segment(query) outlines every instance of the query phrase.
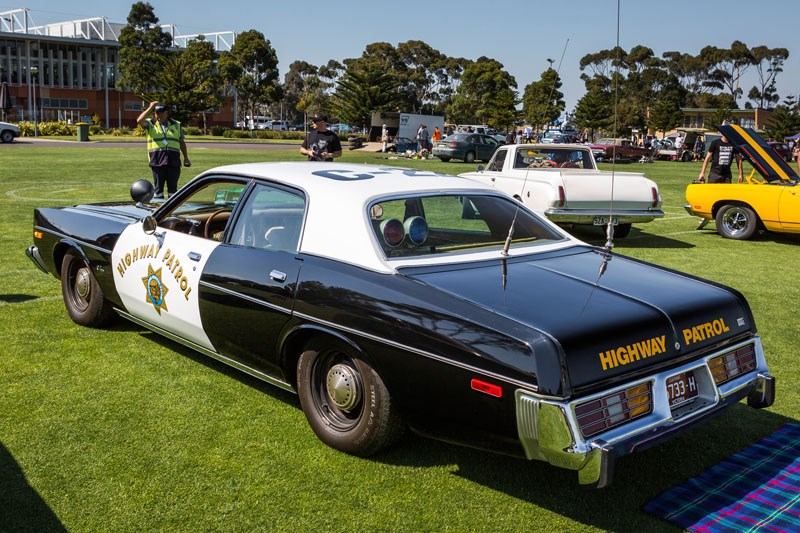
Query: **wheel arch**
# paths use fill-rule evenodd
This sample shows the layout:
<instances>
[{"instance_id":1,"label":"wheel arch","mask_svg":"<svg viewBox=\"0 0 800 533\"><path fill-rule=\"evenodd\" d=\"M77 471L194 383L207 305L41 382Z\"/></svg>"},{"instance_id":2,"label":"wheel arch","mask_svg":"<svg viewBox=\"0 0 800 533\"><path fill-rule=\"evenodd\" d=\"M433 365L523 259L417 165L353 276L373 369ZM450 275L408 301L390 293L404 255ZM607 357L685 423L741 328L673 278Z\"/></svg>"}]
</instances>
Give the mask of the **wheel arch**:
<instances>
[{"instance_id":1,"label":"wheel arch","mask_svg":"<svg viewBox=\"0 0 800 533\"><path fill-rule=\"evenodd\" d=\"M69 252L73 252L78 256L82 258L87 265L91 264L89 259L83 249L74 242L67 239L62 239L53 247L53 258L55 267L55 276L59 279L61 279L61 267L64 257Z\"/></svg>"},{"instance_id":2,"label":"wheel arch","mask_svg":"<svg viewBox=\"0 0 800 533\"><path fill-rule=\"evenodd\" d=\"M717 214L722 207L729 205L734 205L748 208L754 212L758 223L760 227L763 227L763 223L758 212L752 205L747 202L740 200L718 200L712 207L711 213L713 218L716 219Z\"/></svg>"},{"instance_id":3,"label":"wheel arch","mask_svg":"<svg viewBox=\"0 0 800 533\"><path fill-rule=\"evenodd\" d=\"M285 335L281 344L280 359L286 381L297 390L297 364L303 348L310 339L319 336L327 336L342 342L352 349L362 358L374 366L375 362L361 346L346 335L339 331L318 324L300 324L288 331Z\"/></svg>"}]
</instances>

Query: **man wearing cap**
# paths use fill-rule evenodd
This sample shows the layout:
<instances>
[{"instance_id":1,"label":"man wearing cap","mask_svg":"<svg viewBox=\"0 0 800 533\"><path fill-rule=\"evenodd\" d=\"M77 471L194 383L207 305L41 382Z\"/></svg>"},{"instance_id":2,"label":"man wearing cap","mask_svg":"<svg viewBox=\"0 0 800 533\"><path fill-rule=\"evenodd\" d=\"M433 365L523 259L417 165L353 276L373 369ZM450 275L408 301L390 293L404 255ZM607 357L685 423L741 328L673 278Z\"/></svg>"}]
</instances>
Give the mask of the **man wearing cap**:
<instances>
[{"instance_id":1,"label":"man wearing cap","mask_svg":"<svg viewBox=\"0 0 800 533\"><path fill-rule=\"evenodd\" d=\"M170 196L176 192L181 170L181 153L183 157L183 166L191 167L183 132L180 122L169 118L167 106L157 101L150 103L149 107L140 114L137 120L138 124L145 129L149 156L149 163L152 170L155 188L155 198L164 198L165 183ZM146 118L151 112L155 112L155 120Z\"/></svg>"},{"instance_id":2,"label":"man wearing cap","mask_svg":"<svg viewBox=\"0 0 800 533\"><path fill-rule=\"evenodd\" d=\"M323 161L332 162L334 158L342 156L342 148L340 140L335 133L327 129L327 116L323 114L317 114L312 117L312 131L309 132L300 149L300 153L307 156L309 161Z\"/></svg>"}]
</instances>

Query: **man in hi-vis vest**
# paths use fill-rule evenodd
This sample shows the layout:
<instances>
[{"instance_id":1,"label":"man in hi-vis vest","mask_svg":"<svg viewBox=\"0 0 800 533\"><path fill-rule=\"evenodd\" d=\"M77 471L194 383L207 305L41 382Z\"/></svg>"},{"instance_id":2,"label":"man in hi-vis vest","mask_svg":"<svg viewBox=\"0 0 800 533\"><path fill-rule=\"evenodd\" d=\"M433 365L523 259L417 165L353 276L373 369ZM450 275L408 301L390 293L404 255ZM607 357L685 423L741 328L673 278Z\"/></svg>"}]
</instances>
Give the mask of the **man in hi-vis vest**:
<instances>
[{"instance_id":1,"label":"man in hi-vis vest","mask_svg":"<svg viewBox=\"0 0 800 533\"><path fill-rule=\"evenodd\" d=\"M183 166L191 167L183 132L180 122L168 118L168 106L156 101L150 103L149 107L140 114L137 120L138 124L145 129L149 156L149 164L152 170L155 188L155 198L164 198L164 187L166 183L167 193L171 196L176 192L181 170L181 152L183 156ZM146 118L152 110L155 114L155 119Z\"/></svg>"}]
</instances>

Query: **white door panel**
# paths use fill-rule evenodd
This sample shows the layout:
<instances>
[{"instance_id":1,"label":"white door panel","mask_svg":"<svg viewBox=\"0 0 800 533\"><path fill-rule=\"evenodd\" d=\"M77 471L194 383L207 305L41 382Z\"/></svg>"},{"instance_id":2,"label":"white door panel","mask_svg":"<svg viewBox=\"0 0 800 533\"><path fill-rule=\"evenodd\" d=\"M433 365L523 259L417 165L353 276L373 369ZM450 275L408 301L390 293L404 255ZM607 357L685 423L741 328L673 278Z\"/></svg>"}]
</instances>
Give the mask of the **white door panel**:
<instances>
[{"instance_id":1,"label":"white door panel","mask_svg":"<svg viewBox=\"0 0 800 533\"><path fill-rule=\"evenodd\" d=\"M218 246L219 242L174 231L160 228L152 235L145 234L140 222L131 225L121 234L112 253L115 285L127 311L134 316L209 349L214 349L203 329L200 318L198 299L199 293L198 286L203 268L213 250Z\"/></svg>"}]
</instances>

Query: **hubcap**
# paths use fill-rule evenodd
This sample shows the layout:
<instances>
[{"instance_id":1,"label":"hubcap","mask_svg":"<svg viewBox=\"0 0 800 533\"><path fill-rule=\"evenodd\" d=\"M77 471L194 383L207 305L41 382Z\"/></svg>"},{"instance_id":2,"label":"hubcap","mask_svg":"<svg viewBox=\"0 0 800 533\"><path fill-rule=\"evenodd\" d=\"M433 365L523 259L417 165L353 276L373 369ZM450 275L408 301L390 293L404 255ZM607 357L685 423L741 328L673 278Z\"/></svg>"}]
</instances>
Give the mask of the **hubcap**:
<instances>
[{"instance_id":1,"label":"hubcap","mask_svg":"<svg viewBox=\"0 0 800 533\"><path fill-rule=\"evenodd\" d=\"M83 300L88 300L90 295L90 276L89 272L87 268L80 268L76 274L75 285L76 292Z\"/></svg>"},{"instance_id":2,"label":"hubcap","mask_svg":"<svg viewBox=\"0 0 800 533\"><path fill-rule=\"evenodd\" d=\"M357 372L351 367L342 363L332 366L328 372L326 379L326 386L328 395L331 401L340 409L347 411L357 405L360 399L360 384Z\"/></svg>"},{"instance_id":3,"label":"hubcap","mask_svg":"<svg viewBox=\"0 0 800 533\"><path fill-rule=\"evenodd\" d=\"M741 209L730 209L725 217L724 224L730 233L738 233L744 230L747 225L747 215Z\"/></svg>"}]
</instances>

